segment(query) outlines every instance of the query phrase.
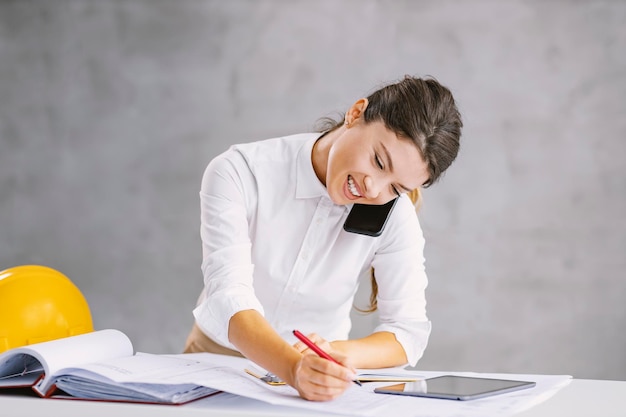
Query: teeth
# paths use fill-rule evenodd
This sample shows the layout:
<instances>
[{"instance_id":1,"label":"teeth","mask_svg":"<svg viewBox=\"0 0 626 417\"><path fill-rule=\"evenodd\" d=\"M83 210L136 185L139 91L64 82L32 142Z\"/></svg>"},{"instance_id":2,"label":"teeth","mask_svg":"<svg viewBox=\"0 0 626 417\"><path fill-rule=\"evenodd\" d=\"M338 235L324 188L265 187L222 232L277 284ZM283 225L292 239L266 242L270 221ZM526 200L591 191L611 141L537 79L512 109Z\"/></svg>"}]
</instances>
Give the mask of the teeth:
<instances>
[{"instance_id":1,"label":"teeth","mask_svg":"<svg viewBox=\"0 0 626 417\"><path fill-rule=\"evenodd\" d=\"M352 177L349 174L348 179L348 187L350 192L356 197L361 197L361 196L358 192L355 185L354 186L354 181Z\"/></svg>"}]
</instances>

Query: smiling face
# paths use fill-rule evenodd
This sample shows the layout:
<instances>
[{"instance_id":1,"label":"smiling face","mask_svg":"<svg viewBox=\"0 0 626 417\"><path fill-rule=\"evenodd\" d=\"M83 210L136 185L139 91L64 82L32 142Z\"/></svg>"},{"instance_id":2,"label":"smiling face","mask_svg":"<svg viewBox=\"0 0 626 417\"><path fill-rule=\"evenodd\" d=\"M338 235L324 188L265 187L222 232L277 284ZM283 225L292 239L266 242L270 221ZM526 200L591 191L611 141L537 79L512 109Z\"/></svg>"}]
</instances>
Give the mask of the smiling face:
<instances>
[{"instance_id":1,"label":"smiling face","mask_svg":"<svg viewBox=\"0 0 626 417\"><path fill-rule=\"evenodd\" d=\"M360 116L368 102L359 100L346 115L347 124L321 138L314 149L313 156L313 164L318 177L324 183L333 202L340 205L355 203L366 204L383 204L402 194L417 188L428 180L428 167L417 147L410 139L400 138L392 131L387 128L381 120L366 124ZM362 109L352 110L361 103Z\"/></svg>"}]
</instances>

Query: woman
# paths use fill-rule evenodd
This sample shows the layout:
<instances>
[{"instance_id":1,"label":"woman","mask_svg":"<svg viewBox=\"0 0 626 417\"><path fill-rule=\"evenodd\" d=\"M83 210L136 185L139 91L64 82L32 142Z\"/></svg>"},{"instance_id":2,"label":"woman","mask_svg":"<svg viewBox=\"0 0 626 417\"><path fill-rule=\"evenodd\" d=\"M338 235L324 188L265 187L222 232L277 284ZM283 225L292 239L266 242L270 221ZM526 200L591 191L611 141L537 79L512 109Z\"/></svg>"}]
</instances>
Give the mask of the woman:
<instances>
[{"instance_id":1,"label":"woman","mask_svg":"<svg viewBox=\"0 0 626 417\"><path fill-rule=\"evenodd\" d=\"M435 80L407 77L356 101L345 114L343 121L326 126L322 133L302 134L234 146L211 161L204 174L201 187L201 233L203 253L202 269L205 285L194 313L196 322L187 341L186 351L241 354L285 380L305 399L320 401L332 399L344 392L355 377L355 368L377 368L416 363L426 347L431 327L426 315L424 294L427 281L423 264L423 237L413 204L406 194L434 183L457 156L462 123L451 92ZM368 337L347 341L351 325L349 315L359 281L372 267L376 272L372 300L380 315L380 323ZM382 204L399 198L380 237L345 232L342 226L353 204ZM344 366L318 357L291 336L294 329L299 329Z\"/></svg>"}]
</instances>

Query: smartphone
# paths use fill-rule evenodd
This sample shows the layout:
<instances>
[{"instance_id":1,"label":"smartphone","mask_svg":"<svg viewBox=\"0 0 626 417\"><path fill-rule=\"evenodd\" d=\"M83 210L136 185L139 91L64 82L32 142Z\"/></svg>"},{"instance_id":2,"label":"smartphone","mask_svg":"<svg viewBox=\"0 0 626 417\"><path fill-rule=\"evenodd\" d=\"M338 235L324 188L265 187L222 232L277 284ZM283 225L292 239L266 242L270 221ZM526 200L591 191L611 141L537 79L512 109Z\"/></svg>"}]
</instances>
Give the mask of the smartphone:
<instances>
[{"instance_id":1,"label":"smartphone","mask_svg":"<svg viewBox=\"0 0 626 417\"><path fill-rule=\"evenodd\" d=\"M537 383L529 381L523 381L475 377L470 377L450 375L445 375L440 377L428 378L420 381L398 384L377 388L373 391L377 393L436 398L456 400L469 400L486 397L498 394L534 387Z\"/></svg>"},{"instance_id":2,"label":"smartphone","mask_svg":"<svg viewBox=\"0 0 626 417\"><path fill-rule=\"evenodd\" d=\"M396 198L383 205L376 205L354 204L347 217L343 227L348 232L360 234L376 237L381 234L394 207L398 199Z\"/></svg>"}]
</instances>

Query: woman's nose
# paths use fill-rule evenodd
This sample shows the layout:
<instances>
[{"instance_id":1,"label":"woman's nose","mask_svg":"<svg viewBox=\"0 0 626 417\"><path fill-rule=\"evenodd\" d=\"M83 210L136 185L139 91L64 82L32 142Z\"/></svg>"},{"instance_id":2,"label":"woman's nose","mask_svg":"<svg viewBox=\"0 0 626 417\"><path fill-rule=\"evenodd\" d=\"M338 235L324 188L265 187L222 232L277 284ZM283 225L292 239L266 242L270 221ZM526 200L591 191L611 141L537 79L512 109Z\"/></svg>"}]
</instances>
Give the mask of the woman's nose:
<instances>
[{"instance_id":1,"label":"woman's nose","mask_svg":"<svg viewBox=\"0 0 626 417\"><path fill-rule=\"evenodd\" d=\"M369 199L375 199L379 197L381 190L379 185L381 181L377 181L369 175L364 178L365 192L365 197Z\"/></svg>"}]
</instances>

